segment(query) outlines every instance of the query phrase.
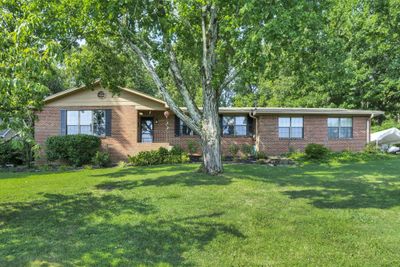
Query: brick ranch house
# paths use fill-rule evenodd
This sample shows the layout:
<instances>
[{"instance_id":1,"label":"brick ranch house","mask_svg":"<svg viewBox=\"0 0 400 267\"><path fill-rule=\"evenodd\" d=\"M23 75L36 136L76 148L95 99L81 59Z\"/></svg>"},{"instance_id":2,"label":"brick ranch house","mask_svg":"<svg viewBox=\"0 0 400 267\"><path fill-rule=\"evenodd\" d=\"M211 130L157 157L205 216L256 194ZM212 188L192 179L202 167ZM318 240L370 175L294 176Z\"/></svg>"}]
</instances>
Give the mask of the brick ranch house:
<instances>
[{"instance_id":1,"label":"brick ranch house","mask_svg":"<svg viewBox=\"0 0 400 267\"><path fill-rule=\"evenodd\" d=\"M38 115L38 121L35 126L35 139L42 147L49 136L75 134L93 134L101 137L103 147L109 151L114 161L122 160L140 151L157 149L174 145L179 145L185 148L190 141L198 141L198 137L177 118L168 108L164 101L131 89L121 88L120 94L114 96L101 86L99 82L90 88L84 87L70 89L53 95L46 98L44 108ZM370 121L373 116L383 115L380 111L310 108L220 108L223 153L228 154L228 148L230 144L250 144L258 151L263 151L270 155L278 155L293 150L303 150L308 143L317 143L322 144L335 151L341 151L346 149L356 151L362 150L370 138Z\"/></svg>"}]
</instances>

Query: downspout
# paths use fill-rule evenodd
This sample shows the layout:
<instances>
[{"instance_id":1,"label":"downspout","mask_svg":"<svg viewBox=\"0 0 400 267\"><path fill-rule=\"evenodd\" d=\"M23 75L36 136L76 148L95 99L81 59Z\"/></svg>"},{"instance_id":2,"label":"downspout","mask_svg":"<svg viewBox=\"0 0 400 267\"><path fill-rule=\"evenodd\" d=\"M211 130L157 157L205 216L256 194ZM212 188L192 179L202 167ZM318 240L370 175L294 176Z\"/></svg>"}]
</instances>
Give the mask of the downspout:
<instances>
[{"instance_id":1,"label":"downspout","mask_svg":"<svg viewBox=\"0 0 400 267\"><path fill-rule=\"evenodd\" d=\"M374 118L374 114L371 114L369 121L369 123L367 125L367 144L369 144L371 139L371 127L372 119ZM379 142L378 138L375 142L376 149L380 148L379 147Z\"/></svg>"},{"instance_id":2,"label":"downspout","mask_svg":"<svg viewBox=\"0 0 400 267\"><path fill-rule=\"evenodd\" d=\"M259 149L259 143L258 126L258 120L256 116L255 117L257 108L253 108L255 109L249 112L249 117L253 118L253 119L255 123L255 149L258 153Z\"/></svg>"}]
</instances>

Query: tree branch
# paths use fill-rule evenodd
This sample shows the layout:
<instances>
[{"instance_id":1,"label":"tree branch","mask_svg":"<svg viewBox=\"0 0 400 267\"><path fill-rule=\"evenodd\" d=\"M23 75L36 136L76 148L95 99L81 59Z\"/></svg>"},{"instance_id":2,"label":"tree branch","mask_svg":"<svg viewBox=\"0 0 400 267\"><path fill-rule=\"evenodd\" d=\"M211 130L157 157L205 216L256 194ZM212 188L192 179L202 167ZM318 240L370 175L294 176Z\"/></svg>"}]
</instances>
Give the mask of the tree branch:
<instances>
[{"instance_id":1,"label":"tree branch","mask_svg":"<svg viewBox=\"0 0 400 267\"><path fill-rule=\"evenodd\" d=\"M129 46L138 56L153 79L153 80L163 96L168 105L175 114L181 119L185 122L185 124L198 134L202 133L201 132L200 128L197 122L188 116L177 106L158 75L155 70L149 59L141 49L135 44L129 40L125 39Z\"/></svg>"},{"instance_id":2,"label":"tree branch","mask_svg":"<svg viewBox=\"0 0 400 267\"><path fill-rule=\"evenodd\" d=\"M188 89L181 73L178 63L176 55L169 40L168 40L164 30L163 33L163 42L168 52L170 60L169 61L169 67L171 75L177 88L182 96L187 107L189 113L192 118L198 123L200 122L201 118L201 114L198 108L191 97Z\"/></svg>"},{"instance_id":3,"label":"tree branch","mask_svg":"<svg viewBox=\"0 0 400 267\"><path fill-rule=\"evenodd\" d=\"M210 19L208 29L208 33L210 41L209 48L209 62L211 62L212 66L213 67L216 61L215 55L216 41L217 43L218 33L217 13L217 9L216 8L213 4L210 8Z\"/></svg>"},{"instance_id":4,"label":"tree branch","mask_svg":"<svg viewBox=\"0 0 400 267\"><path fill-rule=\"evenodd\" d=\"M222 92L222 90L226 87L238 76L239 72L237 69L232 69L232 70L228 72L223 81L218 89L218 92Z\"/></svg>"},{"instance_id":5,"label":"tree branch","mask_svg":"<svg viewBox=\"0 0 400 267\"><path fill-rule=\"evenodd\" d=\"M216 45L218 37L218 32L217 11L215 5L207 5L202 8L201 26L202 28L203 54L202 63L203 85L203 89L207 89L205 87L209 87L208 89L210 89L212 78L212 72L216 61L215 52ZM211 13L210 14L210 19L207 28L206 24L207 18L207 12Z\"/></svg>"}]
</instances>

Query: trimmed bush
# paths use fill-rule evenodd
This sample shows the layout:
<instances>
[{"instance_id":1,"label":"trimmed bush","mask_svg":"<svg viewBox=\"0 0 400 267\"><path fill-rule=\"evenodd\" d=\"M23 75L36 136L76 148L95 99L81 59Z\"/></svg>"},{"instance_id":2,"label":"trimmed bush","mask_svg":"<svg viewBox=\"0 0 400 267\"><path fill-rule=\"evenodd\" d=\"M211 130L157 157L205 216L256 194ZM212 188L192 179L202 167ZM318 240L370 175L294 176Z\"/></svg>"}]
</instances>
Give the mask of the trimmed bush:
<instances>
[{"instance_id":1,"label":"trimmed bush","mask_svg":"<svg viewBox=\"0 0 400 267\"><path fill-rule=\"evenodd\" d=\"M45 148L47 159L50 161L55 161L59 160L66 163L70 165L79 166L86 164L90 164L93 158L99 150L101 145L101 141L99 137L88 135L66 135L64 136L55 136L49 137L46 141L46 150Z\"/></svg>"},{"instance_id":2,"label":"trimmed bush","mask_svg":"<svg viewBox=\"0 0 400 267\"><path fill-rule=\"evenodd\" d=\"M190 159L187 153L183 152L183 150L178 148L173 148L169 151L164 148L160 148L159 150L145 151L140 152L133 156L128 156L129 163L135 166L146 166L150 165L169 164L187 163Z\"/></svg>"},{"instance_id":3,"label":"trimmed bush","mask_svg":"<svg viewBox=\"0 0 400 267\"><path fill-rule=\"evenodd\" d=\"M111 158L109 152L105 151L106 152L97 151L95 155L92 160L93 165L94 165L98 167L109 167L111 164Z\"/></svg>"},{"instance_id":4,"label":"trimmed bush","mask_svg":"<svg viewBox=\"0 0 400 267\"><path fill-rule=\"evenodd\" d=\"M328 154L329 153L329 149L324 146L320 144L310 143L312 144L308 144L305 149L305 154L308 159L321 159L325 158Z\"/></svg>"}]
</instances>

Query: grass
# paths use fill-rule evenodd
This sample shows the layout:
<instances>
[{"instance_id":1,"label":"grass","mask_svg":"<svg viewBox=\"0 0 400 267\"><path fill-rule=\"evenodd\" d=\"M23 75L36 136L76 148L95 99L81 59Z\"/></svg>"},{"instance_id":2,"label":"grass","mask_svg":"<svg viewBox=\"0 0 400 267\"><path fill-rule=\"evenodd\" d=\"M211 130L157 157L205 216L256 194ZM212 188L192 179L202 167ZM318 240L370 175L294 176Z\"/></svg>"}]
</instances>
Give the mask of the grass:
<instances>
[{"instance_id":1,"label":"grass","mask_svg":"<svg viewBox=\"0 0 400 267\"><path fill-rule=\"evenodd\" d=\"M51 173L0 173L0 266L154 266L324 266L400 266L400 193L399 158L357 162L337 161L321 164L308 164L298 167L270 167L262 165L226 165L224 174L217 177L210 177L195 172L198 166L194 165L118 168Z\"/></svg>"}]
</instances>

